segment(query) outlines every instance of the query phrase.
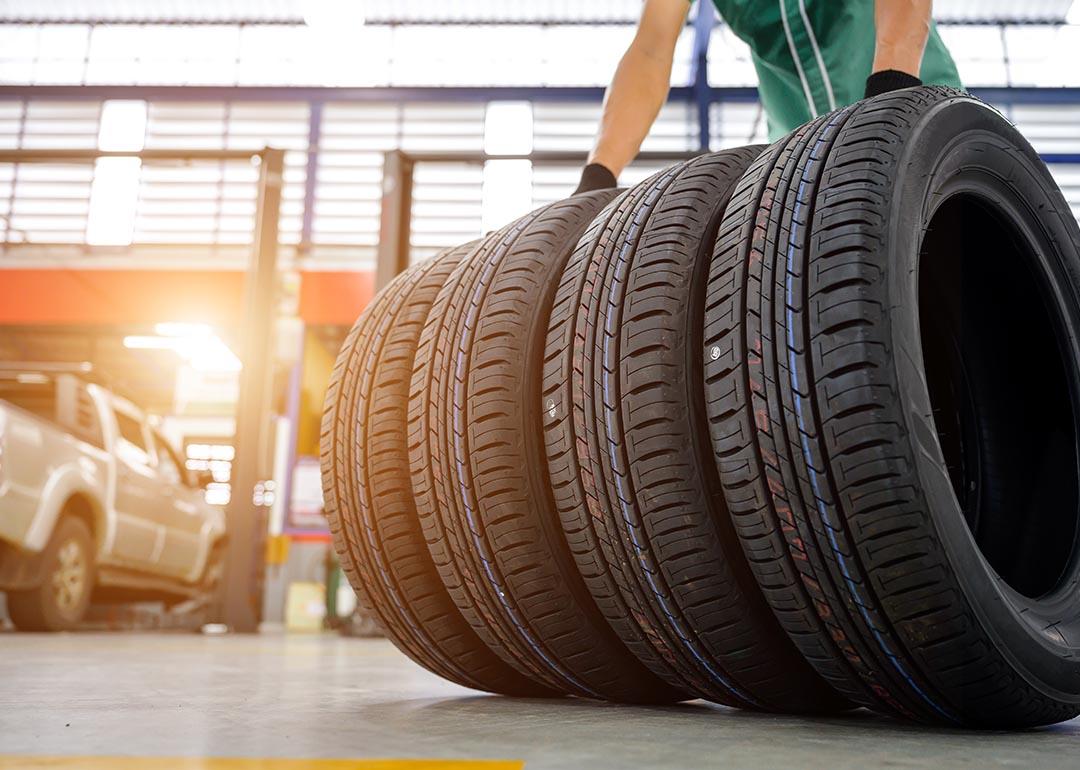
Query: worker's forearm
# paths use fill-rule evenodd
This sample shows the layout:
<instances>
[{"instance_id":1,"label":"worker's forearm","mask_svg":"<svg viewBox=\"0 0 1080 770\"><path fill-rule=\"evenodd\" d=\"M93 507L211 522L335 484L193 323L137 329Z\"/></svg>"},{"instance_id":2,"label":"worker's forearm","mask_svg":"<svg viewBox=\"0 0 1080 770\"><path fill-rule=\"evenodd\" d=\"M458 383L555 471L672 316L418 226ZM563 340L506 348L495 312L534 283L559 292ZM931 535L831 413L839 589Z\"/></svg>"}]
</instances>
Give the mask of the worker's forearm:
<instances>
[{"instance_id":1,"label":"worker's forearm","mask_svg":"<svg viewBox=\"0 0 1080 770\"><path fill-rule=\"evenodd\" d=\"M623 57L605 96L599 135L595 146L589 157L589 162L602 164L616 176L633 160L665 101L670 87L671 59L657 58L632 46Z\"/></svg>"},{"instance_id":2,"label":"worker's forearm","mask_svg":"<svg viewBox=\"0 0 1080 770\"><path fill-rule=\"evenodd\" d=\"M932 15L932 0L875 0L876 44L873 71L895 70L918 77L929 33Z\"/></svg>"}]
</instances>

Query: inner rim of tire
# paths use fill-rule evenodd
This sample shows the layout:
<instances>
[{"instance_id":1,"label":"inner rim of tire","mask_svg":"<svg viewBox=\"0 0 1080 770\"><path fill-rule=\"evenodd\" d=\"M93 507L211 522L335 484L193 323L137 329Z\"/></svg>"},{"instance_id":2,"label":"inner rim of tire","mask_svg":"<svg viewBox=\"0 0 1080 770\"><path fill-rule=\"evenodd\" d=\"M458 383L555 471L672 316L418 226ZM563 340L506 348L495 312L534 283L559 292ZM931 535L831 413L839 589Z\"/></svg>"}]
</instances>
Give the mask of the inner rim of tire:
<instances>
[{"instance_id":1,"label":"inner rim of tire","mask_svg":"<svg viewBox=\"0 0 1080 770\"><path fill-rule=\"evenodd\" d=\"M1017 592L1032 599L1047 595L1063 582L1076 551L1080 497L1077 480L1076 390L1071 367L1066 365L1063 325L1043 275L1046 269L1036 251L1004 213L974 193L958 193L941 204L932 217L921 250L919 272L919 309L924 362L935 426L952 486L978 549L996 573Z\"/></svg>"}]
</instances>

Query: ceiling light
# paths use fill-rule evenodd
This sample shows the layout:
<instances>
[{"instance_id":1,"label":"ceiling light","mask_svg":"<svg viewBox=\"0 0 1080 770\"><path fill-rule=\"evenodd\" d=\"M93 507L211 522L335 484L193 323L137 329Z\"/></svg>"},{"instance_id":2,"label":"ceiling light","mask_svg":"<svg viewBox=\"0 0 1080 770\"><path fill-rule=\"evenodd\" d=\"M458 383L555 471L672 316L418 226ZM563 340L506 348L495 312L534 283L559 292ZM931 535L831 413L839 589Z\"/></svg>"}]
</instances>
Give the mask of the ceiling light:
<instances>
[{"instance_id":1,"label":"ceiling light","mask_svg":"<svg viewBox=\"0 0 1080 770\"><path fill-rule=\"evenodd\" d=\"M306 25L321 32L325 32L333 34L346 34L365 23L365 0L306 0L303 4L303 17Z\"/></svg>"},{"instance_id":2,"label":"ceiling light","mask_svg":"<svg viewBox=\"0 0 1080 770\"><path fill-rule=\"evenodd\" d=\"M155 326L156 335L131 335L124 337L123 343L126 348L140 350L165 350L173 352L196 371L225 373L241 371L241 363L239 359L228 346L205 324L163 323Z\"/></svg>"}]
</instances>

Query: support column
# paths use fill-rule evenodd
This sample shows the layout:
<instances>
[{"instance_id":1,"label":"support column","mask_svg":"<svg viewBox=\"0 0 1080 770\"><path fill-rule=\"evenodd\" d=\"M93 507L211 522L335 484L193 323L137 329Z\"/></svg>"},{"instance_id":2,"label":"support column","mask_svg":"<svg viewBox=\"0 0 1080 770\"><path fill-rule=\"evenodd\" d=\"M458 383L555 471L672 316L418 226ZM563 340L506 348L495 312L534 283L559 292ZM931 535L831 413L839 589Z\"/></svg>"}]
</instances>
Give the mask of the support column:
<instances>
[{"instance_id":1,"label":"support column","mask_svg":"<svg viewBox=\"0 0 1080 770\"><path fill-rule=\"evenodd\" d=\"M241 350L242 367L236 417L230 501L226 511L228 544L226 558L223 614L225 622L233 632L250 633L257 631L261 609L265 539L265 508L257 507L253 500L256 483L269 477L267 461L271 430L274 321L277 313L277 277L278 231L284 164L284 150L267 148L260 155L260 172L252 258L246 277Z\"/></svg>"},{"instance_id":2,"label":"support column","mask_svg":"<svg viewBox=\"0 0 1080 770\"><path fill-rule=\"evenodd\" d=\"M379 291L409 266L410 256L411 213L414 163L404 152L395 150L386 153L384 159L379 242L377 256L375 290Z\"/></svg>"}]
</instances>

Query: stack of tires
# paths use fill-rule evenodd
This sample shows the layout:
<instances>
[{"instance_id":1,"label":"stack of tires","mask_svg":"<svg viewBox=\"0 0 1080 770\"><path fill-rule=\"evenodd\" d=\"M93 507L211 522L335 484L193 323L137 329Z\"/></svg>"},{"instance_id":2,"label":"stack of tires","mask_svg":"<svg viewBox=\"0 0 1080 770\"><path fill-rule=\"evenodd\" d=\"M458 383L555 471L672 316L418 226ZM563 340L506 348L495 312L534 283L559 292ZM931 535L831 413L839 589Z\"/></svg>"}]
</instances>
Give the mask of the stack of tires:
<instances>
[{"instance_id":1,"label":"stack of tires","mask_svg":"<svg viewBox=\"0 0 1080 770\"><path fill-rule=\"evenodd\" d=\"M1080 237L1075 220L1039 157L997 112L958 91L920 87L878 97L818 118L772 145L707 154L658 173L630 190L585 193L540 209L483 238L411 268L380 293L353 328L334 369L324 421L324 490L337 549L352 584L395 644L422 666L466 687L517 696L576 696L622 702L669 703L698 698L765 712L834 713L861 706L925 723L1017 727L1064 721L1080 713Z\"/></svg>"}]
</instances>

